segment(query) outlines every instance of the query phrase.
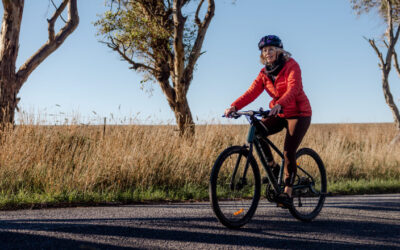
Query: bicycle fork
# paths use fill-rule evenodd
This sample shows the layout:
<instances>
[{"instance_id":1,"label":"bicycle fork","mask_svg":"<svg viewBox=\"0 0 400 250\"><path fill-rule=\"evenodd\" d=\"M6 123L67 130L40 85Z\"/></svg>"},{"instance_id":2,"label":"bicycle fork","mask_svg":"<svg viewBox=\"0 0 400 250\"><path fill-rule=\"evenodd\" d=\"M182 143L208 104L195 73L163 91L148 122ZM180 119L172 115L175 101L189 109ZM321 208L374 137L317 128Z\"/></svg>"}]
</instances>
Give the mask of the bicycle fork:
<instances>
[{"instance_id":1,"label":"bicycle fork","mask_svg":"<svg viewBox=\"0 0 400 250\"><path fill-rule=\"evenodd\" d=\"M247 181L246 177L249 165L250 157L252 157L253 144L251 143L250 143L248 156L247 157L244 169L243 174L236 186L235 185L235 179L240 163L242 156L242 154L239 154L239 156L236 162L234 170L232 175L230 187L232 191L236 189L239 190L243 188L247 183ZM242 147L247 148L246 144Z\"/></svg>"},{"instance_id":2,"label":"bicycle fork","mask_svg":"<svg viewBox=\"0 0 400 250\"><path fill-rule=\"evenodd\" d=\"M249 130L247 138L247 142L249 143L249 146L245 145L243 146L245 149L249 147L249 150L246 161L242 177L239 179L238 188L239 189L243 188L243 186L247 184L247 180L246 177L249 165L249 162L252 156L253 147L253 143L256 129L255 126L251 126ZM234 172L232 176L231 183L231 190L234 190L235 187L234 182L240 162L241 158L242 155L240 154L235 166Z\"/></svg>"},{"instance_id":3,"label":"bicycle fork","mask_svg":"<svg viewBox=\"0 0 400 250\"><path fill-rule=\"evenodd\" d=\"M243 186L247 184L247 180L246 177L250 159L252 156L253 146L253 142L255 134L255 127L251 126L248 133L247 141L249 144L249 146L245 145L242 147L245 148L249 147L249 150L246 161L242 177L239 180L239 182L237 188L239 189L243 188ZM230 187L232 191L235 189L235 183L234 183L237 172L239 167L242 154L239 154L239 156L235 165L234 171L232 176L231 181Z\"/></svg>"}]
</instances>

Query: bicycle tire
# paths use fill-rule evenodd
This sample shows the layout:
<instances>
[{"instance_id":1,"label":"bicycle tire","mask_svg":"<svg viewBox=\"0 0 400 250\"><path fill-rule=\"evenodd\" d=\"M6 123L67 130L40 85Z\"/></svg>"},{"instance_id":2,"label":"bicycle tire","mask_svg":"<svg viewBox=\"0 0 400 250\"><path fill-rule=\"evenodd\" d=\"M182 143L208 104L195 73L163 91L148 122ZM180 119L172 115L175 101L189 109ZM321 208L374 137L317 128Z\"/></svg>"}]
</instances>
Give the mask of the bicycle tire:
<instances>
[{"instance_id":1,"label":"bicycle tire","mask_svg":"<svg viewBox=\"0 0 400 250\"><path fill-rule=\"evenodd\" d=\"M313 150L309 148L301 148L296 154L296 162L298 166L294 187L293 185L293 205L289 210L292 215L299 220L306 222L313 220L319 214L323 207L327 191L327 184L325 168L323 162L317 153ZM308 188L296 189L296 187L305 186L309 186Z\"/></svg>"},{"instance_id":2,"label":"bicycle tire","mask_svg":"<svg viewBox=\"0 0 400 250\"><path fill-rule=\"evenodd\" d=\"M251 155L249 157L249 151L247 148L240 146L233 146L224 150L219 156L213 166L210 178L209 189L210 202L214 213L219 221L225 226L229 228L236 229L241 227L250 221L256 210L260 198L261 184L259 168L255 160ZM249 165L246 176L246 187L237 188L240 182L240 177L244 171L245 162L248 157L249 159ZM233 168L234 170L237 163L239 171L234 174ZM232 195L228 192L232 191Z\"/></svg>"}]
</instances>

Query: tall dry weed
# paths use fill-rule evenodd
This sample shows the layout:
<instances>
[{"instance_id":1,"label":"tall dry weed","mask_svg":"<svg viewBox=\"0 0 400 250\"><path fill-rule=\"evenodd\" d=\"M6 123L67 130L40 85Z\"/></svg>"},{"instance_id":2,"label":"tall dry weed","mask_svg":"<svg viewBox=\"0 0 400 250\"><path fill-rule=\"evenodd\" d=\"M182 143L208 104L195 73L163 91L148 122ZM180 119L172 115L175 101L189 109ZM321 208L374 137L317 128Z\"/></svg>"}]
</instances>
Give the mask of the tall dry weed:
<instances>
[{"instance_id":1,"label":"tall dry weed","mask_svg":"<svg viewBox=\"0 0 400 250\"><path fill-rule=\"evenodd\" d=\"M142 125L108 126L104 135L102 126L71 125L59 126L29 125L18 125L14 129L10 128L2 132L0 144L0 189L4 193L13 194L21 191L53 193L58 192L101 192L130 190L138 188L144 189L152 187L177 188L190 184L207 186L212 165L221 151L231 145L241 145L245 143L248 126L240 125L207 125L197 126L195 138L189 139L181 139L173 126L148 126ZM389 143L394 135L395 129L392 124L346 124L324 125L312 125L301 146L313 148L319 153L326 166L328 179L332 181L344 179L400 178L400 148L390 148ZM284 132L271 138L279 147L283 146Z\"/></svg>"}]
</instances>

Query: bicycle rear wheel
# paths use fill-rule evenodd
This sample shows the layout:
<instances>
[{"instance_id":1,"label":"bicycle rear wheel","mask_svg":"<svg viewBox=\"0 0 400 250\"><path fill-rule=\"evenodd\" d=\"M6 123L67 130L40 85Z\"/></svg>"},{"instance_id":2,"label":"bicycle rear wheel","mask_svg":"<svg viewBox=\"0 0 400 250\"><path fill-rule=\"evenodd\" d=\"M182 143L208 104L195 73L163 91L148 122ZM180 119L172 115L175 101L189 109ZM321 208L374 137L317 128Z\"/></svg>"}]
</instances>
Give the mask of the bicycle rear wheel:
<instances>
[{"instance_id":1,"label":"bicycle rear wheel","mask_svg":"<svg viewBox=\"0 0 400 250\"><path fill-rule=\"evenodd\" d=\"M217 159L213 167L210 179L209 192L212 209L220 222L228 228L238 228L244 225L251 219L255 212L260 198L260 193L261 185L259 169L253 157L249 156L249 150L240 146L232 146L223 151ZM248 158L249 162L247 170L244 169Z\"/></svg>"},{"instance_id":2,"label":"bicycle rear wheel","mask_svg":"<svg viewBox=\"0 0 400 250\"><path fill-rule=\"evenodd\" d=\"M290 210L291 214L296 218L302 221L310 221L316 217L320 212L324 203L327 190L327 184L325 168L323 162L314 150L307 148L302 148L296 153L297 173L293 188L293 206Z\"/></svg>"}]
</instances>

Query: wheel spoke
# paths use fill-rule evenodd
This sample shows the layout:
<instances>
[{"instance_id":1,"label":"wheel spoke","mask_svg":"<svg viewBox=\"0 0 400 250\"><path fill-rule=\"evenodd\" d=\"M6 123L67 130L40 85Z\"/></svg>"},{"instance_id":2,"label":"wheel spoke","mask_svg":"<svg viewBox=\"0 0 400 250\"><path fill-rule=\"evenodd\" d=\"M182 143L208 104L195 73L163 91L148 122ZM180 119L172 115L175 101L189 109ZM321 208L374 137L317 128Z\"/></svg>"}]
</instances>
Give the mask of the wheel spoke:
<instances>
[{"instance_id":1,"label":"wheel spoke","mask_svg":"<svg viewBox=\"0 0 400 250\"><path fill-rule=\"evenodd\" d=\"M213 168L210 181L211 189L210 196L214 212L219 220L227 227L236 228L241 226L248 222L254 213L257 206L260 194L260 179L257 165L253 159L249 161L247 160L248 150L241 147L232 147L224 151L217 160ZM247 171L244 169L247 161L249 165Z\"/></svg>"},{"instance_id":2,"label":"wheel spoke","mask_svg":"<svg viewBox=\"0 0 400 250\"><path fill-rule=\"evenodd\" d=\"M296 162L298 167L295 182L293 189L293 195L295 199L293 201L293 207L290 212L298 219L307 221L311 220L317 216L322 208L325 196L321 194L326 192L326 179L324 166L318 155L312 149L302 149L298 151Z\"/></svg>"}]
</instances>

